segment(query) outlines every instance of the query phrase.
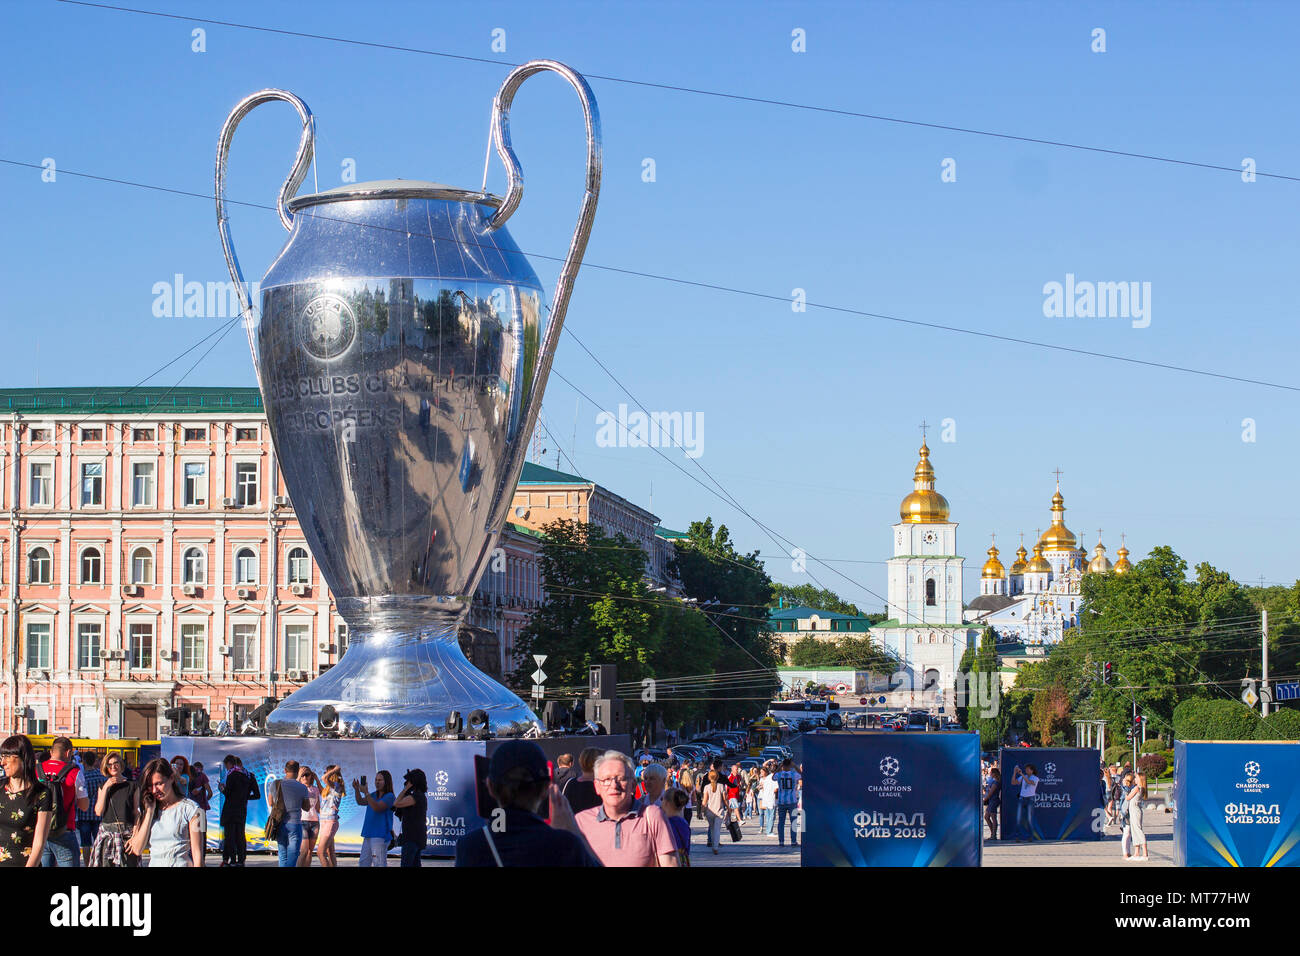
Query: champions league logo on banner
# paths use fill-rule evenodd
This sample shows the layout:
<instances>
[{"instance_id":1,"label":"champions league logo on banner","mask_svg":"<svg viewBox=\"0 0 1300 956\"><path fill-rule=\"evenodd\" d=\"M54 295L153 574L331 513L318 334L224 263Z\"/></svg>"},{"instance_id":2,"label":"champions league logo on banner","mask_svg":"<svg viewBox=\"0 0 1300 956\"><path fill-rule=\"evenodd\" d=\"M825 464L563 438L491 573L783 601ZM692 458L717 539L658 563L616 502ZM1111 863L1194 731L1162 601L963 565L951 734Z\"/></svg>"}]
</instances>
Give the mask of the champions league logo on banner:
<instances>
[{"instance_id":1,"label":"champions league logo on banner","mask_svg":"<svg viewBox=\"0 0 1300 956\"><path fill-rule=\"evenodd\" d=\"M1300 866L1300 802L1288 799L1300 781L1300 742L1193 742L1175 741L1175 797L1174 838L1175 862L1182 866Z\"/></svg>"},{"instance_id":2,"label":"champions league logo on banner","mask_svg":"<svg viewBox=\"0 0 1300 956\"><path fill-rule=\"evenodd\" d=\"M928 735L819 735L806 738L804 745L805 776L803 794L805 822L802 846L802 864L806 866L979 866L981 852L978 735L953 733Z\"/></svg>"},{"instance_id":3,"label":"champions league logo on banner","mask_svg":"<svg viewBox=\"0 0 1300 956\"><path fill-rule=\"evenodd\" d=\"M879 768L882 778L879 784L874 784L867 787L867 791L874 796L885 798L901 798L912 791L912 786L901 783L896 779L901 769L900 761L895 756L887 756L879 761Z\"/></svg>"}]
</instances>

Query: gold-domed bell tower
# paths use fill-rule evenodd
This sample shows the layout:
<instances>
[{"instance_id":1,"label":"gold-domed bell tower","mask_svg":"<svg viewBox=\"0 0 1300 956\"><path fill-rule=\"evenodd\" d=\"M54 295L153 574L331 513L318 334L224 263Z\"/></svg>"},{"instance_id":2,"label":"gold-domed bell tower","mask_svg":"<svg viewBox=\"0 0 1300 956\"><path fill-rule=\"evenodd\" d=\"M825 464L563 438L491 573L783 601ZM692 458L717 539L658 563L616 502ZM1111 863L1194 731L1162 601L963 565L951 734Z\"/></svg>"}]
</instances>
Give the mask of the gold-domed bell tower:
<instances>
[{"instance_id":1,"label":"gold-domed bell tower","mask_svg":"<svg viewBox=\"0 0 1300 956\"><path fill-rule=\"evenodd\" d=\"M917 623L958 626L962 623L962 559L956 552L956 522L951 521L949 503L935 488L935 472L930 460L930 450L923 436L913 476L913 489L900 503L900 522L894 526L894 556L889 562L888 609L890 616L906 624Z\"/></svg>"},{"instance_id":2,"label":"gold-domed bell tower","mask_svg":"<svg viewBox=\"0 0 1300 956\"><path fill-rule=\"evenodd\" d=\"M981 595L1007 595L1005 570L999 559L999 550L995 545L995 535L990 546L987 550L988 559L983 566L981 573Z\"/></svg>"}]
</instances>

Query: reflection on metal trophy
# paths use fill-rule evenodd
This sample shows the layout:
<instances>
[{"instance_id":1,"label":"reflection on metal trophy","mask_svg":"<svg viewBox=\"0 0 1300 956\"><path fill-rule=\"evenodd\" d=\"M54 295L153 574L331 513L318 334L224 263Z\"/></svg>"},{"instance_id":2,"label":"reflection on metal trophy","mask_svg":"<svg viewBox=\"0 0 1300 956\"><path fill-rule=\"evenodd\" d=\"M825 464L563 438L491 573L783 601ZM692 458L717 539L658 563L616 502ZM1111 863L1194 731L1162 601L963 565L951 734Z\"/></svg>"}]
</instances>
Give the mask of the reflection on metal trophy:
<instances>
[{"instance_id":1,"label":"reflection on metal trophy","mask_svg":"<svg viewBox=\"0 0 1300 956\"><path fill-rule=\"evenodd\" d=\"M540 60L521 65L506 78L493 103L491 140L507 170L508 188L504 198L479 192L408 179L368 182L294 198L313 156L314 125L310 110L295 94L269 88L242 99L223 125L217 152L215 194L220 235L230 273L239 293L276 454L302 529L349 628L349 647L338 664L285 699L267 719L269 734L297 734L304 723L316 728L319 711L328 704L363 733L415 737L427 724L441 731L451 712L486 711L494 734L523 733L537 718L520 698L476 669L460 650L456 632L497 543L518 480L596 208L601 173L600 118L584 77L559 62ZM543 70L559 73L577 90L585 116L587 141L586 193L546 321L540 281L504 226L523 196L522 173L511 144L508 111L522 81ZM277 211L290 239L261 282L261 314L254 313L230 237L224 195L229 148L237 125L252 109L277 99L294 105L304 125L294 165L278 196Z\"/></svg>"}]
</instances>

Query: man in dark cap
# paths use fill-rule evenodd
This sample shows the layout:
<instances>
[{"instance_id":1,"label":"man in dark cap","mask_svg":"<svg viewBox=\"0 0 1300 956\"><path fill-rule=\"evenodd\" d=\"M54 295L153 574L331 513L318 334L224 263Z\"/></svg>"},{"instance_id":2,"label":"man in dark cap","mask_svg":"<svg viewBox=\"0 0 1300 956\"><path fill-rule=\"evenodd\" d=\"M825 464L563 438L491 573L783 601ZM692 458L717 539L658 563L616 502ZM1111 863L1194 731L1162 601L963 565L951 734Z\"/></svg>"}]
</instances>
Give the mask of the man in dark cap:
<instances>
[{"instance_id":1,"label":"man in dark cap","mask_svg":"<svg viewBox=\"0 0 1300 956\"><path fill-rule=\"evenodd\" d=\"M485 827L468 833L457 842L455 863L457 867L601 866L578 832L571 809L557 787L551 781L545 756L539 745L527 740L506 740L494 751L488 764L487 790L498 804ZM538 814L549 801L550 826Z\"/></svg>"}]
</instances>

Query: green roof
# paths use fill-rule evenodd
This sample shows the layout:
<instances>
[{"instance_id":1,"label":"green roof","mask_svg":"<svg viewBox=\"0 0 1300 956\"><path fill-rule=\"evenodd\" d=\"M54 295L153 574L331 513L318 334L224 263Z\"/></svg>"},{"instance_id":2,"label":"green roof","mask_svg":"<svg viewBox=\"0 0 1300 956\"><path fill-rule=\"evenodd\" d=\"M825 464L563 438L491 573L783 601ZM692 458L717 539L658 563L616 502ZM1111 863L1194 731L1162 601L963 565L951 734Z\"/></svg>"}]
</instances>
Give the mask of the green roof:
<instances>
[{"instance_id":1,"label":"green roof","mask_svg":"<svg viewBox=\"0 0 1300 956\"><path fill-rule=\"evenodd\" d=\"M662 526L657 526L654 532L656 536L672 540L685 539L689 537L688 533L668 529Z\"/></svg>"},{"instance_id":2,"label":"green roof","mask_svg":"<svg viewBox=\"0 0 1300 956\"><path fill-rule=\"evenodd\" d=\"M594 483L585 478L553 469L531 462L525 462L518 484L572 484L589 485Z\"/></svg>"},{"instance_id":3,"label":"green roof","mask_svg":"<svg viewBox=\"0 0 1300 956\"><path fill-rule=\"evenodd\" d=\"M260 390L252 387L236 387L182 388L158 386L129 388L124 386L95 387L0 389L0 412L22 412L30 415L71 413L138 414L154 411L191 414L207 412L264 414Z\"/></svg>"},{"instance_id":4,"label":"green roof","mask_svg":"<svg viewBox=\"0 0 1300 956\"><path fill-rule=\"evenodd\" d=\"M866 619L866 615L853 615L817 609L805 606L798 606L769 610L769 620L787 620L808 618L815 614L824 619L857 621Z\"/></svg>"}]
</instances>

